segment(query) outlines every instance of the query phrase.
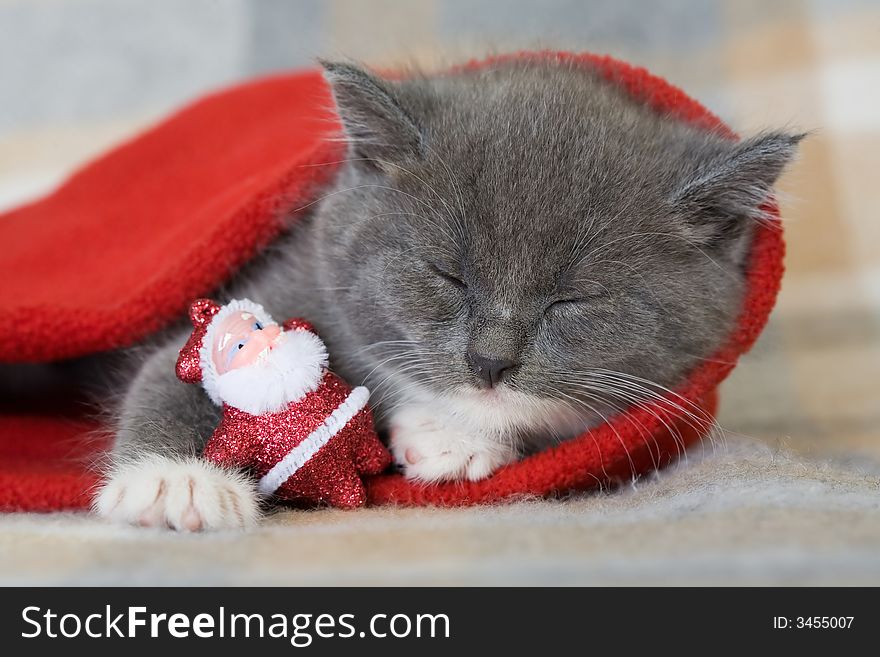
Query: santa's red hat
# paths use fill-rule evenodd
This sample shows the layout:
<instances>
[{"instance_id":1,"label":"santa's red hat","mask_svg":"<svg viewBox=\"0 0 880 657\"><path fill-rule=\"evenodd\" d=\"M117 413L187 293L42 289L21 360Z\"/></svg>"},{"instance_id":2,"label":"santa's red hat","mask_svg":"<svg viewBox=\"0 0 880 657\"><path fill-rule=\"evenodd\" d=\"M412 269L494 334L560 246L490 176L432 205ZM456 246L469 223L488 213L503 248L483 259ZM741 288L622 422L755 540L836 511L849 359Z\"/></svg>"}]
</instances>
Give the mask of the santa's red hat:
<instances>
[{"instance_id":1,"label":"santa's red hat","mask_svg":"<svg viewBox=\"0 0 880 657\"><path fill-rule=\"evenodd\" d=\"M191 304L189 311L189 316L194 328L192 333L184 346L180 351L176 366L177 377L182 381L189 383L199 383L202 379L202 373L200 361L200 351L205 333L213 317L217 314L221 307L215 302L209 299L198 299Z\"/></svg>"}]
</instances>

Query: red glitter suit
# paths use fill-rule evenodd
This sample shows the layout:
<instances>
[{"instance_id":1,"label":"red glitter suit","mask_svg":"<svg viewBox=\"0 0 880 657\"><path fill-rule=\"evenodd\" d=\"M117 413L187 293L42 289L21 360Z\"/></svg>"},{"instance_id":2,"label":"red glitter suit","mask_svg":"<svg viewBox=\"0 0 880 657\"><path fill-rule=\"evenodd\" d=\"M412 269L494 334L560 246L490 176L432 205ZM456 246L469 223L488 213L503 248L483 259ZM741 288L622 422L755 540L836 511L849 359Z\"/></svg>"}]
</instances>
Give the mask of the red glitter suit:
<instances>
[{"instance_id":1,"label":"red glitter suit","mask_svg":"<svg viewBox=\"0 0 880 657\"><path fill-rule=\"evenodd\" d=\"M246 467L260 477L260 492L288 500L318 503L324 502L340 507L357 507L366 503L366 493L359 475L378 474L389 466L391 457L374 432L371 412L365 404L366 390L362 388L353 389L340 378L327 370L318 389L279 412L253 415L224 404L223 418L203 452L205 458L225 467ZM329 422L334 415L339 421L351 416L337 432L333 433L333 427ZM294 456L285 468L285 457ZM308 442L317 433L323 434ZM277 489L272 485L280 480Z\"/></svg>"},{"instance_id":2,"label":"red glitter suit","mask_svg":"<svg viewBox=\"0 0 880 657\"><path fill-rule=\"evenodd\" d=\"M369 393L365 387L352 388L326 368L326 352L312 324L299 318L288 319L283 326L284 332L305 331L313 335L320 348L313 388L280 410L254 414L225 403L217 388L218 371L211 355L214 331L222 330L224 316L235 312L258 321L255 331L275 324L263 307L249 300L234 300L222 307L208 298L192 302L189 314L194 330L180 352L176 365L177 378L188 383L202 383L214 402L223 405L222 419L204 450L203 457L225 468L244 468L259 477L259 490L264 495L297 502L324 503L349 508L366 504L366 493L360 475L378 474L390 465L391 457L375 433L371 412L367 404Z\"/></svg>"}]
</instances>

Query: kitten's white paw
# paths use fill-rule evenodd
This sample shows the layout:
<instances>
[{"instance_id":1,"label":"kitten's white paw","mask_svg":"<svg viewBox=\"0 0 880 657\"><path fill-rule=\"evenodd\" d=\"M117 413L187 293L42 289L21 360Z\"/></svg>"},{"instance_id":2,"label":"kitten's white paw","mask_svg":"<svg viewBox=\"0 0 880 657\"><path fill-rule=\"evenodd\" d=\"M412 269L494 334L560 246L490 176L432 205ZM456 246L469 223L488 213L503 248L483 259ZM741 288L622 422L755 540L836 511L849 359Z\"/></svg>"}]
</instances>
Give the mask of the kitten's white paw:
<instances>
[{"instance_id":1,"label":"kitten's white paw","mask_svg":"<svg viewBox=\"0 0 880 657\"><path fill-rule=\"evenodd\" d=\"M220 468L202 460L193 458L178 460L154 456L121 466L115 470L100 490L93 504L96 514L114 521L150 527L166 527L180 531L191 531L246 528L255 525L259 517L258 499L253 485L244 476Z\"/></svg>"},{"instance_id":2,"label":"kitten's white paw","mask_svg":"<svg viewBox=\"0 0 880 657\"><path fill-rule=\"evenodd\" d=\"M401 409L391 421L390 434L391 450L396 462L403 467L406 478L426 482L434 482L466 479L473 481L489 477L495 470L516 459L515 449L486 436L469 434L456 427L444 422L428 411L416 407Z\"/></svg>"}]
</instances>

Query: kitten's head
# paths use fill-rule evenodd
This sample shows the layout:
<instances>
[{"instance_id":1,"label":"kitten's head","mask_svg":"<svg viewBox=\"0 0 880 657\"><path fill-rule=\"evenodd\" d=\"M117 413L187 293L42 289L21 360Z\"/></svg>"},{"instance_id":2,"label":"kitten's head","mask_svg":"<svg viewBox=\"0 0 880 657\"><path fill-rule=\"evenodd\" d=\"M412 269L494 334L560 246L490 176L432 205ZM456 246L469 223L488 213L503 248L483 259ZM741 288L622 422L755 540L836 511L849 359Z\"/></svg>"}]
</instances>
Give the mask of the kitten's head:
<instances>
[{"instance_id":1,"label":"kitten's head","mask_svg":"<svg viewBox=\"0 0 880 657\"><path fill-rule=\"evenodd\" d=\"M700 358L709 357L731 331L743 295L745 262L753 230L775 181L794 153L800 136L771 132L737 143L653 113L592 73L569 65L548 62L502 64L474 71L390 82L348 64L324 64L350 145L350 158L323 215L329 283L343 289L338 299L362 343L360 370L397 391L435 395L465 413L480 409L489 425L537 425L569 408L586 415L633 402L643 388L675 385Z\"/></svg>"}]
</instances>

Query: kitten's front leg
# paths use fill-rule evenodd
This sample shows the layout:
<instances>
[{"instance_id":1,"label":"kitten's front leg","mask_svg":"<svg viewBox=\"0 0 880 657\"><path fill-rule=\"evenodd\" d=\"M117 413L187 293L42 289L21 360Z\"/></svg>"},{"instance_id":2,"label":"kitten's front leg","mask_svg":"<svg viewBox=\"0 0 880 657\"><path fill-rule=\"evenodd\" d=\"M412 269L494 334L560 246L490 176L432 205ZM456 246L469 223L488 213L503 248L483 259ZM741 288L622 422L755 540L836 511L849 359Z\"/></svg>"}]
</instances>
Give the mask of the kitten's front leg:
<instances>
[{"instance_id":1,"label":"kitten's front leg","mask_svg":"<svg viewBox=\"0 0 880 657\"><path fill-rule=\"evenodd\" d=\"M113 521L152 527L167 527L180 531L242 528L254 525L259 517L258 499L254 485L248 478L208 463L197 456L219 419L218 411L200 388L177 380L174 367L178 351L186 337L178 336L148 358L131 383L120 409L119 425L106 478L94 501L94 509L100 515Z\"/></svg>"},{"instance_id":2,"label":"kitten's front leg","mask_svg":"<svg viewBox=\"0 0 880 657\"><path fill-rule=\"evenodd\" d=\"M391 449L396 462L403 468L407 478L425 482L432 482L467 479L473 481L485 478L502 466L516 459L517 453L513 446L494 435L464 428L452 418L427 405L413 404L402 407L392 416L389 424Z\"/></svg>"}]
</instances>

